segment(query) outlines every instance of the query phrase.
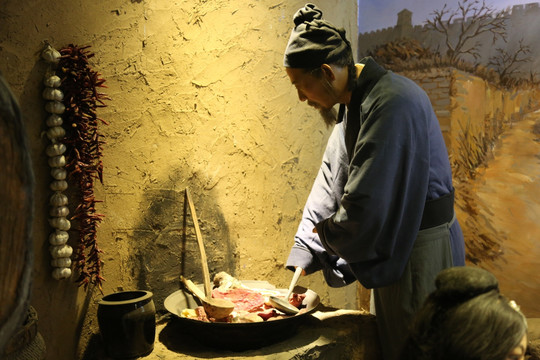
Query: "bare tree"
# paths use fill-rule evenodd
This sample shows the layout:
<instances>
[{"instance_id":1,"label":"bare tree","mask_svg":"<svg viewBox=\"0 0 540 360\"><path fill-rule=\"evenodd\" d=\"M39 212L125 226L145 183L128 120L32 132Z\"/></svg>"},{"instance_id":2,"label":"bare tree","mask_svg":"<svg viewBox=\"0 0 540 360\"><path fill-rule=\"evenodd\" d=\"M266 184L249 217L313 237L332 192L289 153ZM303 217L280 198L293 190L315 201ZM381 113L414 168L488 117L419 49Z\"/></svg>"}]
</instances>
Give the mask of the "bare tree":
<instances>
[{"instance_id":1,"label":"bare tree","mask_svg":"<svg viewBox=\"0 0 540 360\"><path fill-rule=\"evenodd\" d=\"M532 61L532 59L529 55L531 52L530 46L523 44L523 38L518 43L518 49L515 51L508 51L503 48L496 48L497 54L489 59L488 66L493 66L498 73L502 81L519 73L518 65L524 63Z\"/></svg>"},{"instance_id":2,"label":"bare tree","mask_svg":"<svg viewBox=\"0 0 540 360\"><path fill-rule=\"evenodd\" d=\"M455 64L463 54L470 54L476 61L480 56L480 50L481 44L479 40L479 36L485 33L490 33L493 38L493 44L499 38L503 39L506 43L506 21L507 16L505 12L497 12L483 1L475 0L463 0L458 2L458 10L453 10L449 9L446 3L441 10L436 10L432 13L433 17L427 20L426 27L442 34L445 38L447 49L447 55L451 63ZM457 25L460 27L456 29Z\"/></svg>"}]
</instances>

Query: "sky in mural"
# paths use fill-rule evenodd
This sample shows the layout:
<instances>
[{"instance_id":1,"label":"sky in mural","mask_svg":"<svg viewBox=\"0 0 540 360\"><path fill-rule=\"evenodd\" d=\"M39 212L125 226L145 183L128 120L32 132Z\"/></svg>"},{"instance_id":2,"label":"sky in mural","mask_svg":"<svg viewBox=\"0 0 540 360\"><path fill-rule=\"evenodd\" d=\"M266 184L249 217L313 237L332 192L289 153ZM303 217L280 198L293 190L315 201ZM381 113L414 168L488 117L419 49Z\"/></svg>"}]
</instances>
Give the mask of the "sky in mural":
<instances>
[{"instance_id":1,"label":"sky in mural","mask_svg":"<svg viewBox=\"0 0 540 360\"><path fill-rule=\"evenodd\" d=\"M413 13L412 18L413 25L420 25L425 23L426 19L431 18L433 11L442 9L446 2L447 7L453 10L458 8L458 0L358 0L359 16L358 15L359 32L362 33L394 26L397 21L397 13L404 9L408 9ZM486 5L498 10L502 10L514 5L525 4L540 1L538 0L521 1L511 0L485 0Z\"/></svg>"}]
</instances>

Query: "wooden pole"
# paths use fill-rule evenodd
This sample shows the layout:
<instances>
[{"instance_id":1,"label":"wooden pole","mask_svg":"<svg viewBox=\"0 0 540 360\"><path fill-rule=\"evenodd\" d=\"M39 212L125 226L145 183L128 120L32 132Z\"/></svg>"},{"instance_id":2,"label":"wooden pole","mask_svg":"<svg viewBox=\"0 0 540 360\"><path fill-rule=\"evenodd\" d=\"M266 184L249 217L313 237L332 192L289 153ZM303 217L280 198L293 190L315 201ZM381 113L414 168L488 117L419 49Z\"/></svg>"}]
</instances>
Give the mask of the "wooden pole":
<instances>
[{"instance_id":1,"label":"wooden pole","mask_svg":"<svg viewBox=\"0 0 540 360\"><path fill-rule=\"evenodd\" d=\"M185 192L185 197L189 205L195 229L198 244L201 256L201 262L203 274L205 292L207 297L210 298L212 297L211 293L212 289L210 282L210 277L204 245L198 222L198 220L192 198L190 193L189 188L186 187Z\"/></svg>"}]
</instances>

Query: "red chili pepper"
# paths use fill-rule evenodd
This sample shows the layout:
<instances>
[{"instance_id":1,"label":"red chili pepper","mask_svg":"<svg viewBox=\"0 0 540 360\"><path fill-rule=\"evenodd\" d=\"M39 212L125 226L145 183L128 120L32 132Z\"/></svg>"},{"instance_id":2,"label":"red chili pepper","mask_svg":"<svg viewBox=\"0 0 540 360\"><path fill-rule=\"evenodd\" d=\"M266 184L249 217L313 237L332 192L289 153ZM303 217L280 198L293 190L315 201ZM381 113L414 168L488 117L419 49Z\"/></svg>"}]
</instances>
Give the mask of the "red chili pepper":
<instances>
[{"instance_id":1,"label":"red chili pepper","mask_svg":"<svg viewBox=\"0 0 540 360\"><path fill-rule=\"evenodd\" d=\"M77 220L79 243L75 250L75 265L80 275L76 281L80 286L97 285L102 292L102 284L105 280L101 273L103 261L101 259L102 250L97 246L97 229L104 216L96 212L95 204L102 201L95 199L93 189L95 180L103 182L103 164L101 159L104 142L98 128L98 124L109 125L105 120L97 118L96 109L105 106L104 100L111 100L108 96L98 91L98 87L106 87L105 81L100 74L91 69L88 59L95 55L89 50L90 46L78 46L71 44L60 50L61 55L57 73L61 78L61 87L64 92L64 104L66 108L64 115L67 126L64 142L68 149L66 153L68 173L68 182L77 184L79 192L78 198L79 202L71 219Z\"/></svg>"}]
</instances>

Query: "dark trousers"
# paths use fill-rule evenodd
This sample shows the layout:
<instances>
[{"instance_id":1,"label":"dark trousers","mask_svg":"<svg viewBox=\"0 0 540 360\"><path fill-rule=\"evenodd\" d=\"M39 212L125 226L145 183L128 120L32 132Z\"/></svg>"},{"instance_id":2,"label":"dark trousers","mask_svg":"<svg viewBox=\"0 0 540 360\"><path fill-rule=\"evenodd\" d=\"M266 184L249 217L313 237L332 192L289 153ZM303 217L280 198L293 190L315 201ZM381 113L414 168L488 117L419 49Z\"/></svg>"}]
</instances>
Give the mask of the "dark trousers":
<instances>
[{"instance_id":1,"label":"dark trousers","mask_svg":"<svg viewBox=\"0 0 540 360\"><path fill-rule=\"evenodd\" d=\"M435 288L435 278L440 271L453 266L449 227L453 222L422 230L418 234L412 253L400 280L388 286L374 289L372 293L374 303L380 341L384 360L397 360L404 342L408 333L409 327L416 311L422 306L426 298Z\"/></svg>"}]
</instances>

